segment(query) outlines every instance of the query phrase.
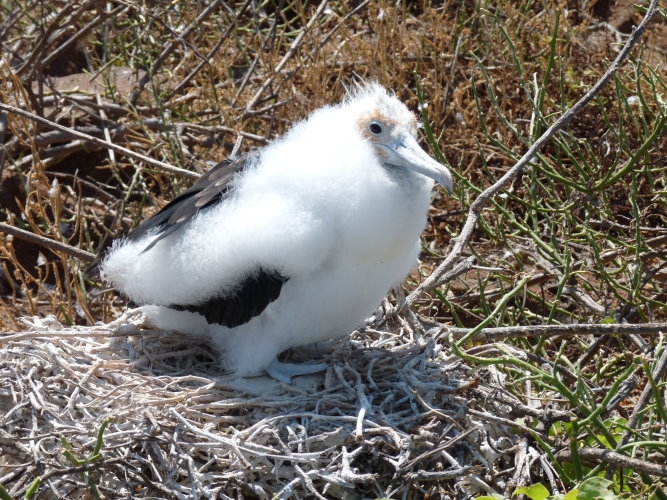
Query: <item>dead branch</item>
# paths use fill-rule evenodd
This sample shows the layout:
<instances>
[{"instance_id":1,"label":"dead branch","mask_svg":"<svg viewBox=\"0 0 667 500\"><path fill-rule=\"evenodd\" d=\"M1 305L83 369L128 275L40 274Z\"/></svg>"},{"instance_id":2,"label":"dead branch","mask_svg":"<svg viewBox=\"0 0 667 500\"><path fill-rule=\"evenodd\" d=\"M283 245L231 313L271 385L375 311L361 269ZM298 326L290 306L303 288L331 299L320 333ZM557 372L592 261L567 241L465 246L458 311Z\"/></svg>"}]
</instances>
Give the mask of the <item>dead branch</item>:
<instances>
[{"instance_id":1,"label":"dead branch","mask_svg":"<svg viewBox=\"0 0 667 500\"><path fill-rule=\"evenodd\" d=\"M85 262L92 262L96 255L86 251L49 238L44 237L8 224L0 222L0 231L11 235L26 241L32 242L49 249L67 254L77 258Z\"/></svg>"},{"instance_id":2,"label":"dead branch","mask_svg":"<svg viewBox=\"0 0 667 500\"><path fill-rule=\"evenodd\" d=\"M166 172L181 175L188 178L196 179L200 176L198 173L174 166L135 152L126 148L104 140L61 125L30 112L5 103L0 103L0 109L9 113L15 114L36 122L47 127L57 130L75 138L83 140L105 148L113 150L124 155L141 161Z\"/></svg>"},{"instance_id":3,"label":"dead branch","mask_svg":"<svg viewBox=\"0 0 667 500\"><path fill-rule=\"evenodd\" d=\"M600 449L587 447L578 449L577 450L578 459L586 464L594 466L602 464L629 469L657 476L667 477L667 465L654 463L627 456L610 450ZM558 460L567 461L573 461L574 458L571 450L566 449L559 452L555 455Z\"/></svg>"},{"instance_id":4,"label":"dead branch","mask_svg":"<svg viewBox=\"0 0 667 500\"><path fill-rule=\"evenodd\" d=\"M667 332L667 323L651 323L647 324L583 324L549 325L526 325L506 327L486 328L479 331L475 336L475 340L494 341L512 337L518 337L527 338L541 336L555 337L562 336L591 335L657 335ZM451 336L456 340L464 337L474 329L441 327L436 334L436 339L443 336Z\"/></svg>"}]
</instances>

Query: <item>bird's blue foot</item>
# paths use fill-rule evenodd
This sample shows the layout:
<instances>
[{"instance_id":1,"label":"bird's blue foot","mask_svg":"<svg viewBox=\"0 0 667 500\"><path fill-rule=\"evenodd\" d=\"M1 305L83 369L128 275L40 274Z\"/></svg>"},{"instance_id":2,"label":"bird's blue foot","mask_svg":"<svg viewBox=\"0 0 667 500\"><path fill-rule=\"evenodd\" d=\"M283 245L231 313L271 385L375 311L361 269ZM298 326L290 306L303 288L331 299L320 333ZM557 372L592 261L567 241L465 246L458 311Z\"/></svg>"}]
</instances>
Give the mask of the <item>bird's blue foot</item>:
<instances>
[{"instance_id":1,"label":"bird's blue foot","mask_svg":"<svg viewBox=\"0 0 667 500\"><path fill-rule=\"evenodd\" d=\"M267 373L273 378L281 382L290 383L295 376L317 373L327 370L328 364L326 363L308 364L302 364L284 363L274 359L266 369Z\"/></svg>"}]
</instances>

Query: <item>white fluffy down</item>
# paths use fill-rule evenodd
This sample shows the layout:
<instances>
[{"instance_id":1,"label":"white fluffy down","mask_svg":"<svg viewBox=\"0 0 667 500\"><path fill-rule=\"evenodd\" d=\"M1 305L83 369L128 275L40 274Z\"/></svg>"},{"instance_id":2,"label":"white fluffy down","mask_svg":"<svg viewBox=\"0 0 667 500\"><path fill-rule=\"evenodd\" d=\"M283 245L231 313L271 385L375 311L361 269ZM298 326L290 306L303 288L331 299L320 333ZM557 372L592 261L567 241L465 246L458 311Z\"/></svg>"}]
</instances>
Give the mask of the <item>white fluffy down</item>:
<instances>
[{"instance_id":1,"label":"white fluffy down","mask_svg":"<svg viewBox=\"0 0 667 500\"><path fill-rule=\"evenodd\" d=\"M102 276L137 303L149 305L144 309L161 328L210 335L220 349L224 366L242 376L260 374L283 349L346 335L372 313L392 285L401 282L414 264L419 250L419 236L424 228L433 180L412 171L382 164L370 142L359 131L359 121L365 115L379 112L393 120L408 134L414 135L414 117L403 104L377 84L367 84L339 105L320 109L262 151L256 167L245 170L235 181L233 195L214 207L201 211L187 224L142 253L152 236L137 241L117 240L101 264ZM159 306L198 303L218 294L232 292L239 280L260 267L277 271L289 278L277 299L248 323L232 328L207 324L202 316Z\"/></svg>"}]
</instances>

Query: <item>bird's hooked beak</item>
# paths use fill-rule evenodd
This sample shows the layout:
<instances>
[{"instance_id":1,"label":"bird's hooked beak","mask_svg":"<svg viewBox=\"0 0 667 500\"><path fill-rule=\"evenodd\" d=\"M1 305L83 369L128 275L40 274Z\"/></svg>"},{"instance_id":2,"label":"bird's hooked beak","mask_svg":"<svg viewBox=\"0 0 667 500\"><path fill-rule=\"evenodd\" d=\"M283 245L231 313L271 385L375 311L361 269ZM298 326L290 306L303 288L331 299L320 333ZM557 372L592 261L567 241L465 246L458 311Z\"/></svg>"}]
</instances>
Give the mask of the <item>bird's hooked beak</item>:
<instances>
[{"instance_id":1,"label":"bird's hooked beak","mask_svg":"<svg viewBox=\"0 0 667 500\"><path fill-rule=\"evenodd\" d=\"M450 192L453 190L453 181L452 176L448 169L429 156L419 145L416 139L410 135L406 134L386 143L374 143L382 149L382 151L385 163L410 169L434 180L443 186Z\"/></svg>"}]
</instances>

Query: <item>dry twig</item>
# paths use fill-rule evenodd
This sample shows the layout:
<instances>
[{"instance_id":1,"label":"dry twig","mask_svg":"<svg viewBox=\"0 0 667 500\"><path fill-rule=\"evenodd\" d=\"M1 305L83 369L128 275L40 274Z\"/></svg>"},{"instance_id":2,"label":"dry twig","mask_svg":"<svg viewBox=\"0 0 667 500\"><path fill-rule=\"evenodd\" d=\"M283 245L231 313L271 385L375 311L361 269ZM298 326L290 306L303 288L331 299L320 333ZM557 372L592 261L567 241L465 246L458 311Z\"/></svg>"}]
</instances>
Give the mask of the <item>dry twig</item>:
<instances>
[{"instance_id":1,"label":"dry twig","mask_svg":"<svg viewBox=\"0 0 667 500\"><path fill-rule=\"evenodd\" d=\"M475 340L495 341L515 337L529 338L542 336L549 337L564 337L584 335L659 335L667 333L667 323L625 324L587 324L541 325L525 325L507 327L485 328L476 333ZM432 332L436 339L442 336L450 336L454 339L464 338L474 329L449 327L438 327L436 332Z\"/></svg>"},{"instance_id":2,"label":"dry twig","mask_svg":"<svg viewBox=\"0 0 667 500\"><path fill-rule=\"evenodd\" d=\"M109 149L113 150L124 155L141 161L159 169L168 172L184 176L188 178L195 179L200 176L198 173L184 169L156 160L123 147L59 124L39 116L30 112L5 103L0 103L0 109L13 114L18 115L31 120L75 138Z\"/></svg>"}]
</instances>

